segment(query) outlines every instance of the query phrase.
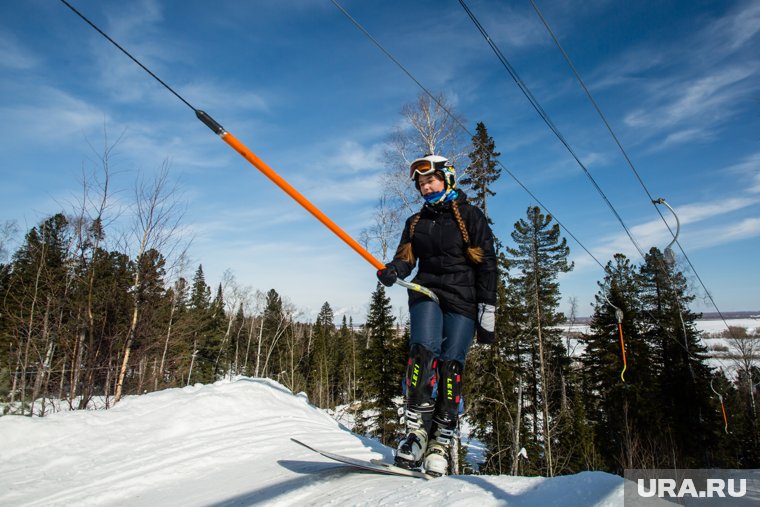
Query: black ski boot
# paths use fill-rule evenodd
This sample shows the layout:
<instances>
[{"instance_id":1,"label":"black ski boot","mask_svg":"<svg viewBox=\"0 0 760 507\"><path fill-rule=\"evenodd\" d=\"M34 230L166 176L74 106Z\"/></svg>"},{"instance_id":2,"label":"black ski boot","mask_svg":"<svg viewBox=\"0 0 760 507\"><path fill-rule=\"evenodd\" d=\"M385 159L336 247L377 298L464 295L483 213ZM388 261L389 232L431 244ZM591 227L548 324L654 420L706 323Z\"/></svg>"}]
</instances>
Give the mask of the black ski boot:
<instances>
[{"instance_id":1,"label":"black ski boot","mask_svg":"<svg viewBox=\"0 0 760 507\"><path fill-rule=\"evenodd\" d=\"M408 469L420 469L427 448L428 436L434 407L432 396L434 387L436 383L436 371L437 363L431 352L418 344L414 344L411 349L405 376L405 388L406 400L404 413L405 417L406 434L400 442L396 452L395 464L400 467Z\"/></svg>"}]
</instances>

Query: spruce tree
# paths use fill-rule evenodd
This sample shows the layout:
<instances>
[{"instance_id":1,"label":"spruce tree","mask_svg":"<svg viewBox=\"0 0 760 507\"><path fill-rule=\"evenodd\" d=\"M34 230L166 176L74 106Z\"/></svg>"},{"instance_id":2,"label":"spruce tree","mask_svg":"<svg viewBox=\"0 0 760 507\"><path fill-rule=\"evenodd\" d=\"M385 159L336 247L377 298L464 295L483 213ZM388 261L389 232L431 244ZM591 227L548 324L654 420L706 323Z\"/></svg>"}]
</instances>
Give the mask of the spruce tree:
<instances>
[{"instance_id":1,"label":"spruce tree","mask_svg":"<svg viewBox=\"0 0 760 507\"><path fill-rule=\"evenodd\" d=\"M509 262L503 254L499 256L499 279L497 287L495 342L488 346L473 346L467 358L464 387L465 411L473 429L472 435L485 445L486 449L484 462L480 465L479 472L489 474L518 474L517 464L519 450L524 446L531 447L526 442L528 434L523 415L521 401L524 386L520 386L526 370L521 364L521 353L527 349L526 343L524 311L508 273Z\"/></svg>"},{"instance_id":2,"label":"spruce tree","mask_svg":"<svg viewBox=\"0 0 760 507\"><path fill-rule=\"evenodd\" d=\"M487 129L482 121L476 124L476 133L472 138L473 150L468 154L469 164L463 176L459 182L462 186L471 188L473 194L469 196L469 201L481 209L486 216L489 224L494 225L487 212L487 198L496 194L491 188L501 174L501 169L497 164L497 159L501 154L495 151L495 142L488 134Z\"/></svg>"},{"instance_id":3,"label":"spruce tree","mask_svg":"<svg viewBox=\"0 0 760 507\"><path fill-rule=\"evenodd\" d=\"M199 265L194 276L190 296L188 318L189 316L191 331L188 336L188 344L192 347L188 377L191 382L213 382L215 378L214 368L218 351L214 338L214 318L211 299L211 288L206 284L204 272L201 265Z\"/></svg>"},{"instance_id":4,"label":"spruce tree","mask_svg":"<svg viewBox=\"0 0 760 507\"><path fill-rule=\"evenodd\" d=\"M551 477L557 471L552 452L552 428L554 416L565 415L567 408L569 359L560 338L559 326L564 320L564 315L558 311L560 293L557 278L559 274L570 271L574 266L567 261L569 250L566 239L561 237L559 225L553 222L551 215L544 215L538 207L528 207L526 219L522 219L515 223L515 229L511 236L517 247L507 249L511 264L519 273L513 278L515 288L524 308L524 313L528 326L526 330L532 339L530 351L532 375L528 395L531 399L534 425L540 422L545 473Z\"/></svg>"},{"instance_id":5,"label":"spruce tree","mask_svg":"<svg viewBox=\"0 0 760 507\"><path fill-rule=\"evenodd\" d=\"M362 361L363 389L366 402L364 407L369 415L362 425L372 435L376 437L384 444L391 444L397 436L399 426L397 420L397 406L394 401L395 397L399 396L404 364L400 358L398 341L395 337L394 320L390 299L385 292L385 287L379 283L372 295L366 326L369 334L369 346L364 352Z\"/></svg>"},{"instance_id":6,"label":"spruce tree","mask_svg":"<svg viewBox=\"0 0 760 507\"><path fill-rule=\"evenodd\" d=\"M0 313L8 333L0 338L3 349L3 367L8 372L14 372L9 391L11 402L20 401L21 415L25 414L29 395L36 396L32 385L34 376L43 370L44 354L51 346L65 350L74 344L57 342L73 335L78 336L76 322L77 311L73 301L67 297L68 283L68 249L71 239L71 233L68 221L64 215L59 213L45 220L27 233L21 246L14 254L9 269L6 273L6 292L0 295ZM51 331L51 323L58 321L58 315L69 324L68 332L59 334Z\"/></svg>"},{"instance_id":7,"label":"spruce tree","mask_svg":"<svg viewBox=\"0 0 760 507\"><path fill-rule=\"evenodd\" d=\"M645 335L645 316L639 296L640 280L636 267L622 254L616 254L613 260L606 265L604 281L600 283L589 333L581 338L585 346L582 358L587 414L592 423L601 462L598 466L614 473L622 473L624 469L656 467L651 451L659 446L655 428L660 427L656 383L661 370L657 350ZM622 331L627 367L624 373L617 307L622 313Z\"/></svg>"},{"instance_id":8,"label":"spruce tree","mask_svg":"<svg viewBox=\"0 0 760 507\"><path fill-rule=\"evenodd\" d=\"M352 385L353 377L355 352L354 347L355 343L345 315L343 315L341 325L335 337L335 363L334 367L335 377L333 396L336 404L342 404L349 403L352 399Z\"/></svg>"},{"instance_id":9,"label":"spruce tree","mask_svg":"<svg viewBox=\"0 0 760 507\"><path fill-rule=\"evenodd\" d=\"M334 313L328 302L325 302L321 308L313 327L313 347L309 358L310 368L309 383L313 394L312 398L317 406L325 408L333 408L335 403L334 394L334 387L337 380L337 374L335 368L337 353L334 342L335 331L334 326Z\"/></svg>"},{"instance_id":10,"label":"spruce tree","mask_svg":"<svg viewBox=\"0 0 760 507\"><path fill-rule=\"evenodd\" d=\"M653 247L645 258L645 262L641 269L641 296L648 328L649 340L659 346L661 355L659 362L662 368L658 381L660 404L664 422L663 432L672 442L669 454L674 455L677 462L670 465L688 468L699 468L715 466L718 460L716 454L723 429L722 411L709 385L713 374L707 363L707 349L701 344L695 322L699 316L689 310L688 305L695 297L688 292L687 281L683 274L665 261L662 252Z\"/></svg>"},{"instance_id":11,"label":"spruce tree","mask_svg":"<svg viewBox=\"0 0 760 507\"><path fill-rule=\"evenodd\" d=\"M288 325L287 316L284 311L282 298L273 288L267 292L263 320L263 342L261 352L261 357L257 359L260 365L258 375L276 377L284 368L286 361L286 346L282 338ZM306 354L310 353L309 347Z\"/></svg>"}]
</instances>

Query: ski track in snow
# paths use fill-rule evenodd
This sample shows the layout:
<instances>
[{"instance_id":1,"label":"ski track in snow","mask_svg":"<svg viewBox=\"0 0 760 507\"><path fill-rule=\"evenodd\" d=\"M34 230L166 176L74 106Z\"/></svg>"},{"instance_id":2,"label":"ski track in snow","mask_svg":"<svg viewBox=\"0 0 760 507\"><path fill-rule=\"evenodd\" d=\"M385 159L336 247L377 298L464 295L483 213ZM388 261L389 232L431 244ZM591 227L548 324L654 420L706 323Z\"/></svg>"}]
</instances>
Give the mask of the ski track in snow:
<instances>
[{"instance_id":1,"label":"ski track in snow","mask_svg":"<svg viewBox=\"0 0 760 507\"><path fill-rule=\"evenodd\" d=\"M295 395L273 380L242 378L128 397L110 410L61 412L42 418L12 416L0 417L0 506L53 506L66 505L89 506L232 506L255 505L290 506L300 505L361 506L392 505L436 506L473 505L480 507L500 505L528 507L551 506L623 506L623 478L604 472L589 472L555 478L495 476L452 476L428 481L363 472L327 459L289 440L293 437L332 452L363 459L392 459L392 449L350 432L323 411L310 405L303 395Z\"/></svg>"}]
</instances>

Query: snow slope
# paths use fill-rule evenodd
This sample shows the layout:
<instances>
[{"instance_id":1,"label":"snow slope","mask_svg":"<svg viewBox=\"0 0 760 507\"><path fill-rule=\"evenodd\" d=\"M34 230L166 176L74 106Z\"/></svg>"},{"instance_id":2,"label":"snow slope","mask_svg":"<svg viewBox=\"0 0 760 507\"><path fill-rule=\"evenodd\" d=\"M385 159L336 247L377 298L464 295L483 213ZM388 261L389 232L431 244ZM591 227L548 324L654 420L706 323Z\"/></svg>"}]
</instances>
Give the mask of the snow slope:
<instances>
[{"instance_id":1,"label":"snow slope","mask_svg":"<svg viewBox=\"0 0 760 507\"><path fill-rule=\"evenodd\" d=\"M240 378L211 385L198 385L127 398L110 410L63 412L40 418L12 416L0 417L0 506L31 505L229 506L242 505L390 505L565 506L610 506L623 504L623 478L605 473L589 472L550 479L502 476L453 476L426 481L418 479L371 474L332 462L290 441L290 436L333 452L361 458L392 458L392 449L349 432L324 412L310 405L306 399L267 379Z\"/></svg>"}]
</instances>

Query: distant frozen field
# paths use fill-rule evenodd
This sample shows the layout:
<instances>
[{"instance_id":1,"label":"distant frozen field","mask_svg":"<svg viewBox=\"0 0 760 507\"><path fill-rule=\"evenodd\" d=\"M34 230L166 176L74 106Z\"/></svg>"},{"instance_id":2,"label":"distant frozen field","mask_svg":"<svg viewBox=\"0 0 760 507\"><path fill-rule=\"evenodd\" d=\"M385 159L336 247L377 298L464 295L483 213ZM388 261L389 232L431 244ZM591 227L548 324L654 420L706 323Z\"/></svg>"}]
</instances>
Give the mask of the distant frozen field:
<instances>
[{"instance_id":1,"label":"distant frozen field","mask_svg":"<svg viewBox=\"0 0 760 507\"><path fill-rule=\"evenodd\" d=\"M746 328L750 334L754 332L760 327L760 319L745 318L743 319L727 319L724 324L724 320L700 320L696 321L697 327L702 332L710 335L720 333L726 329L726 325L733 327L739 327ZM588 333L591 327L587 324L576 324L572 326L566 325L561 328L577 333Z\"/></svg>"},{"instance_id":2,"label":"distant frozen field","mask_svg":"<svg viewBox=\"0 0 760 507\"><path fill-rule=\"evenodd\" d=\"M697 329L702 332L702 341L708 350L709 358L707 362L711 367L723 370L729 377L733 377L737 367L738 351L730 338L717 337L727 329L726 324L731 327L746 328L749 334L757 333L760 329L760 319L744 318L742 319L726 319L726 321L710 319L696 321ZM586 324L577 324L572 326L562 326L563 331L570 333L573 337L570 341L570 355L574 357L583 355L584 345L576 339L579 334L590 332L590 326Z\"/></svg>"}]
</instances>

